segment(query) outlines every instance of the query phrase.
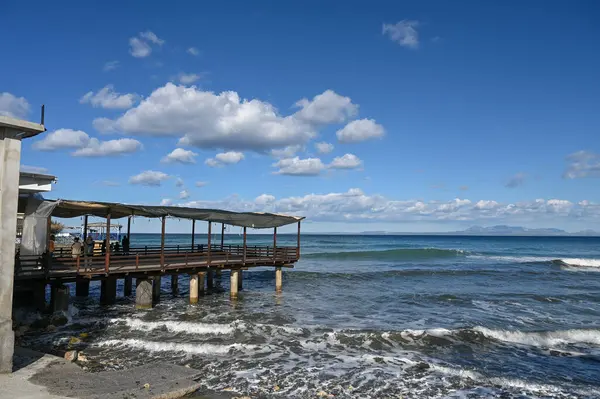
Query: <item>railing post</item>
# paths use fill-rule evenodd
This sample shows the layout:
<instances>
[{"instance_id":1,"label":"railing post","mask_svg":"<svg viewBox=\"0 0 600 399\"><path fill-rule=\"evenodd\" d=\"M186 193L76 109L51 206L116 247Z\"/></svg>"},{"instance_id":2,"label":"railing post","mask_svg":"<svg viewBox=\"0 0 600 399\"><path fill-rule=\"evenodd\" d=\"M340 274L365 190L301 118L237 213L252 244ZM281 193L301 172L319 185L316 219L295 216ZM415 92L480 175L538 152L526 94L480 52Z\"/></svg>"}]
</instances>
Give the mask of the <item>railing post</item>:
<instances>
[{"instance_id":1,"label":"railing post","mask_svg":"<svg viewBox=\"0 0 600 399\"><path fill-rule=\"evenodd\" d=\"M109 209L106 217L107 223L106 238L105 236L106 244L105 265L105 273L107 274L109 273L110 259L110 234L111 216L110 209Z\"/></svg>"},{"instance_id":2,"label":"railing post","mask_svg":"<svg viewBox=\"0 0 600 399\"><path fill-rule=\"evenodd\" d=\"M224 243L224 241L225 225L226 224L222 223L221 230L221 235L220 239L221 239L220 245L221 247L221 251L223 251Z\"/></svg>"},{"instance_id":3,"label":"railing post","mask_svg":"<svg viewBox=\"0 0 600 399\"><path fill-rule=\"evenodd\" d=\"M300 235L301 227L301 223L302 222L298 221L297 241L296 255L297 259L300 259L300 248L301 244Z\"/></svg>"},{"instance_id":4,"label":"railing post","mask_svg":"<svg viewBox=\"0 0 600 399\"><path fill-rule=\"evenodd\" d=\"M211 261L211 241L212 229L212 225L211 221L208 221L208 242L207 240L208 248L208 257L207 264L210 265Z\"/></svg>"},{"instance_id":5,"label":"railing post","mask_svg":"<svg viewBox=\"0 0 600 399\"><path fill-rule=\"evenodd\" d=\"M277 262L276 261L277 243L277 227L274 228L273 243L273 263Z\"/></svg>"},{"instance_id":6,"label":"railing post","mask_svg":"<svg viewBox=\"0 0 600 399\"><path fill-rule=\"evenodd\" d=\"M136 253L136 270L138 270L139 266L139 253Z\"/></svg>"},{"instance_id":7,"label":"railing post","mask_svg":"<svg viewBox=\"0 0 600 399\"><path fill-rule=\"evenodd\" d=\"M161 269L164 271L165 266L164 257L165 237L166 225L166 216L162 216L161 240L161 256L160 254Z\"/></svg>"},{"instance_id":8,"label":"railing post","mask_svg":"<svg viewBox=\"0 0 600 399\"><path fill-rule=\"evenodd\" d=\"M247 262L246 261L247 251L247 227L244 227L243 230L243 263Z\"/></svg>"},{"instance_id":9,"label":"railing post","mask_svg":"<svg viewBox=\"0 0 600 399\"><path fill-rule=\"evenodd\" d=\"M195 233L195 220L196 219L192 220L192 231L191 244L192 252L194 252Z\"/></svg>"}]
</instances>

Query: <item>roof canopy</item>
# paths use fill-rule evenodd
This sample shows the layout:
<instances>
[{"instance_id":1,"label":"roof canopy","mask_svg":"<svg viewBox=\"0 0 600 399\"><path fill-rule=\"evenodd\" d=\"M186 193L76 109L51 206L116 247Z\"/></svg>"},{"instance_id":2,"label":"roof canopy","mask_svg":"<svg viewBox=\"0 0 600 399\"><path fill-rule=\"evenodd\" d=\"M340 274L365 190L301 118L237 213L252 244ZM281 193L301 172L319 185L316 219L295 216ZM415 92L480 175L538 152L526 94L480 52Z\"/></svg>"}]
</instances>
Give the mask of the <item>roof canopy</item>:
<instances>
[{"instance_id":1,"label":"roof canopy","mask_svg":"<svg viewBox=\"0 0 600 399\"><path fill-rule=\"evenodd\" d=\"M234 212L222 210L193 208L174 206L153 206L100 202L57 200L55 201L47 201L54 205L52 216L64 218L80 217L86 215L91 215L99 217L106 217L109 212L113 219L131 216L139 216L151 218L159 218L165 216L186 219L216 222L236 226L256 228L270 228L283 226L301 221L305 218L278 214L251 212Z\"/></svg>"}]
</instances>

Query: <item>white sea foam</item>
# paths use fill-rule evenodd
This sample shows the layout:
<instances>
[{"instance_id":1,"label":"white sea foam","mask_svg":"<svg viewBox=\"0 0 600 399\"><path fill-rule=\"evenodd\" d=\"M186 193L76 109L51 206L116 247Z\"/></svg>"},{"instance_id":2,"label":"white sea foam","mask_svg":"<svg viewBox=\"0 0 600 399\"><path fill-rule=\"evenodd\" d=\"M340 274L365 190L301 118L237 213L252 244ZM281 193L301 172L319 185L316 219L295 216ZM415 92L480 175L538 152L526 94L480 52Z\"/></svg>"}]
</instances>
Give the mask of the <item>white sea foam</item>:
<instances>
[{"instance_id":1,"label":"white sea foam","mask_svg":"<svg viewBox=\"0 0 600 399\"><path fill-rule=\"evenodd\" d=\"M509 263L536 263L551 262L557 258L550 257L528 256L499 256L473 255L468 257L474 259L491 260Z\"/></svg>"},{"instance_id":2,"label":"white sea foam","mask_svg":"<svg viewBox=\"0 0 600 399\"><path fill-rule=\"evenodd\" d=\"M505 342L520 344L539 347L552 347L571 344L587 344L600 345L600 330L592 329L575 329L559 331L539 332L528 332L501 330L494 330L483 327L475 327L474 330L479 332L490 338Z\"/></svg>"},{"instance_id":3,"label":"white sea foam","mask_svg":"<svg viewBox=\"0 0 600 399\"><path fill-rule=\"evenodd\" d=\"M228 324L209 324L189 322L179 321L171 321L167 320L163 321L144 321L137 319L126 318L124 319L111 319L110 322L114 324L119 323L123 323L133 330L148 331L166 328L169 332L179 333L181 332L191 334L207 334L224 335L233 333L234 327Z\"/></svg>"},{"instance_id":4,"label":"white sea foam","mask_svg":"<svg viewBox=\"0 0 600 399\"><path fill-rule=\"evenodd\" d=\"M556 259L566 265L573 266L592 268L600 268L600 259L573 258L566 258L562 259Z\"/></svg>"},{"instance_id":5,"label":"white sea foam","mask_svg":"<svg viewBox=\"0 0 600 399\"><path fill-rule=\"evenodd\" d=\"M120 347L126 347L146 350L152 352L165 352L195 354L225 354L234 349L241 350L252 349L254 345L234 344L229 345L201 344L164 342L148 341L137 339L112 339L98 342L96 345L103 347L109 347L113 346Z\"/></svg>"}]
</instances>

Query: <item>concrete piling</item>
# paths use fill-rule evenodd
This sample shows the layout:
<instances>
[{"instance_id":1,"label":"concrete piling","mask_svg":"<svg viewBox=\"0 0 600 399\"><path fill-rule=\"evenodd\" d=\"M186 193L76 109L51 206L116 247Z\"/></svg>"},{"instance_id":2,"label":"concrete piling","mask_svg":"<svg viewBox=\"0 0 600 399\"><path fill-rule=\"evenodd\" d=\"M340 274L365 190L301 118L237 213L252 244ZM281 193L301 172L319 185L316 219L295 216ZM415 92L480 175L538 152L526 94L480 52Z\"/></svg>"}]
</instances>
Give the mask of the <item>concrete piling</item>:
<instances>
[{"instance_id":1,"label":"concrete piling","mask_svg":"<svg viewBox=\"0 0 600 399\"><path fill-rule=\"evenodd\" d=\"M146 278L136 278L136 309L151 309L153 305L153 294L152 283Z\"/></svg>"},{"instance_id":2,"label":"concrete piling","mask_svg":"<svg viewBox=\"0 0 600 399\"><path fill-rule=\"evenodd\" d=\"M89 295L90 281L91 280L82 278L78 278L76 281L76 297L88 297Z\"/></svg>"},{"instance_id":3,"label":"concrete piling","mask_svg":"<svg viewBox=\"0 0 600 399\"><path fill-rule=\"evenodd\" d=\"M100 303L103 305L111 305L116 302L117 284L117 278L109 276L101 281L101 288Z\"/></svg>"},{"instance_id":4,"label":"concrete piling","mask_svg":"<svg viewBox=\"0 0 600 399\"><path fill-rule=\"evenodd\" d=\"M236 299L238 295L238 280L240 272L241 271L233 269L231 270L230 281L230 296L232 299Z\"/></svg>"},{"instance_id":5,"label":"concrete piling","mask_svg":"<svg viewBox=\"0 0 600 399\"><path fill-rule=\"evenodd\" d=\"M238 284L238 291L244 290L243 289L243 272L244 271L240 270L238 272L238 280L237 278Z\"/></svg>"},{"instance_id":6,"label":"concrete piling","mask_svg":"<svg viewBox=\"0 0 600 399\"><path fill-rule=\"evenodd\" d=\"M282 268L280 267L276 267L275 272L276 288L276 292L281 292L282 290L282 283L283 277Z\"/></svg>"},{"instance_id":7,"label":"concrete piling","mask_svg":"<svg viewBox=\"0 0 600 399\"><path fill-rule=\"evenodd\" d=\"M69 301L69 287L62 284L57 284L52 286L52 291L51 295L52 297L53 311L56 312L64 311L64 312L68 311Z\"/></svg>"},{"instance_id":8,"label":"concrete piling","mask_svg":"<svg viewBox=\"0 0 600 399\"><path fill-rule=\"evenodd\" d=\"M32 296L33 302L33 306L36 310L40 311L44 311L46 307L46 283L44 282L34 283L33 288Z\"/></svg>"},{"instance_id":9,"label":"concrete piling","mask_svg":"<svg viewBox=\"0 0 600 399\"><path fill-rule=\"evenodd\" d=\"M205 294L206 278L206 273L204 272L199 272L198 275L198 293L199 295L203 295Z\"/></svg>"},{"instance_id":10,"label":"concrete piling","mask_svg":"<svg viewBox=\"0 0 600 399\"><path fill-rule=\"evenodd\" d=\"M153 278L152 295L152 299L154 304L158 303L160 300L161 279L161 276L154 276Z\"/></svg>"},{"instance_id":11,"label":"concrete piling","mask_svg":"<svg viewBox=\"0 0 600 399\"><path fill-rule=\"evenodd\" d=\"M130 297L132 294L132 277L128 276L127 275L124 279L123 286L123 296L126 297Z\"/></svg>"},{"instance_id":12,"label":"concrete piling","mask_svg":"<svg viewBox=\"0 0 600 399\"><path fill-rule=\"evenodd\" d=\"M196 274L191 274L190 277L189 281L190 285L189 292L189 296L190 304L194 304L198 303L198 275Z\"/></svg>"},{"instance_id":13,"label":"concrete piling","mask_svg":"<svg viewBox=\"0 0 600 399\"><path fill-rule=\"evenodd\" d=\"M206 280L207 284L207 289L213 289L214 287L214 274L212 270L208 270L207 273L206 277L208 278Z\"/></svg>"},{"instance_id":14,"label":"concrete piling","mask_svg":"<svg viewBox=\"0 0 600 399\"><path fill-rule=\"evenodd\" d=\"M172 274L171 277L171 287L172 295L177 296L175 295L179 295L178 282L178 275L176 274Z\"/></svg>"}]
</instances>

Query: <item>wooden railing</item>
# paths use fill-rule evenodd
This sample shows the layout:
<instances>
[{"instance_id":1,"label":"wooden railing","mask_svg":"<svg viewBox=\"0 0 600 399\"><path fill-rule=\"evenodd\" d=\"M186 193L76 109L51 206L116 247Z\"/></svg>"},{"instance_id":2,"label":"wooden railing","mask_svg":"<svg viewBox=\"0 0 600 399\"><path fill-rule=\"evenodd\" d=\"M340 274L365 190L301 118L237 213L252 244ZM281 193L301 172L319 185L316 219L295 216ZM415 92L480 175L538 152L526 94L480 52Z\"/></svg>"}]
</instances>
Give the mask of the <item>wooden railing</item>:
<instances>
[{"instance_id":1,"label":"wooden railing","mask_svg":"<svg viewBox=\"0 0 600 399\"><path fill-rule=\"evenodd\" d=\"M147 271L154 271L172 269L181 269L206 266L215 266L227 267L233 265L262 265L290 263L298 260L296 247L247 246L244 252L244 245L213 245L209 246L200 244L191 250L190 246L166 246L162 254L159 246L151 246L130 248L128 252L110 252L108 267L106 269L106 255L96 250L93 256L86 255L74 256L66 251L55 253L53 257L43 256L20 256L16 259L15 270L17 277L47 275L57 273L72 272L76 274L103 273L107 274L133 272L140 270Z\"/></svg>"}]
</instances>

